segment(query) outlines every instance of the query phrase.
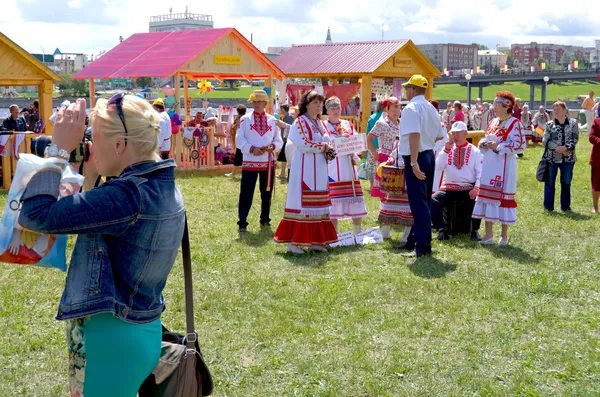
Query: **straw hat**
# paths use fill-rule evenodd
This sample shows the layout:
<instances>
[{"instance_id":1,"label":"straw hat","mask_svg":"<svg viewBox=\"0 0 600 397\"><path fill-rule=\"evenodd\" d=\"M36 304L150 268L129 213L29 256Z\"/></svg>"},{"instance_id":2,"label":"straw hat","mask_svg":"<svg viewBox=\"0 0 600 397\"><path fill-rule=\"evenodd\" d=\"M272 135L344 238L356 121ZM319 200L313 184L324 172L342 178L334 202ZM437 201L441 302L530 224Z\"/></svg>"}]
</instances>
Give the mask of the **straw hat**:
<instances>
[{"instance_id":1,"label":"straw hat","mask_svg":"<svg viewBox=\"0 0 600 397\"><path fill-rule=\"evenodd\" d=\"M269 97L265 91L263 90L255 90L253 94L251 94L248 101L249 103L261 101L269 101Z\"/></svg>"}]
</instances>

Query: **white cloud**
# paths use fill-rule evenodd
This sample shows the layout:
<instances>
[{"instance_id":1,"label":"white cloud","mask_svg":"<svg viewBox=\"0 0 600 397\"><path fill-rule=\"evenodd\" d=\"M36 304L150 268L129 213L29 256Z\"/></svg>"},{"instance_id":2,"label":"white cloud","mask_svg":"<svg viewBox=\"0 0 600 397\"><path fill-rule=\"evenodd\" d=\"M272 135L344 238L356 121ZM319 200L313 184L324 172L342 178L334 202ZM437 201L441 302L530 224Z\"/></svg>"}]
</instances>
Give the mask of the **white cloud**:
<instances>
[{"instance_id":1,"label":"white cloud","mask_svg":"<svg viewBox=\"0 0 600 397\"><path fill-rule=\"evenodd\" d=\"M479 42L493 48L498 41L503 45L534 41L593 46L594 35L599 35L594 18L598 12L596 2L577 3L577 7L565 7L564 2L557 0L480 0L475 3L457 3L453 0L384 0L369 2L353 0L222 0L209 7L190 6L189 12L212 14L216 27L234 27L248 38L252 35L254 44L264 51L270 46L288 46L292 44L324 42L328 26L334 41L364 41L381 39L383 25L386 39L411 39L418 44L446 42L468 43ZM171 7L176 14L184 12L189 0L51 0L2 0L2 12L0 18L2 32L30 52L53 51L57 47L66 52L97 53L101 50L108 50L118 44L119 35L125 38L137 32L147 32L150 16L168 13ZM32 10L39 4L51 12L34 19Z\"/></svg>"}]
</instances>

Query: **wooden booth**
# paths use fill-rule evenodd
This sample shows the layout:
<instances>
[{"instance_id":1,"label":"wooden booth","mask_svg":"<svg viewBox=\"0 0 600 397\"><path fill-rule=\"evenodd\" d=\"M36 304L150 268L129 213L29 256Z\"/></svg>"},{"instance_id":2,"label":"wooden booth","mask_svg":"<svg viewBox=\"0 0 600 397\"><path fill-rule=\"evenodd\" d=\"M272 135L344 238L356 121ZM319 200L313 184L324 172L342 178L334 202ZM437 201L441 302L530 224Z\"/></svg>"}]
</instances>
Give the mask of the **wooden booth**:
<instances>
[{"instance_id":1,"label":"wooden booth","mask_svg":"<svg viewBox=\"0 0 600 397\"><path fill-rule=\"evenodd\" d=\"M202 79L222 81L226 79L265 80L265 88L270 88L269 95L271 99L269 104L271 108L275 94L272 85L274 80L282 80L287 76L256 47L234 28L212 29L146 33L135 34L74 75L75 79L89 79L91 100L93 106L94 78L103 78L174 77L175 103L173 107L176 114L181 114L181 79L183 83L183 101L185 112L185 126L191 120L191 101L189 97L188 82ZM183 131L174 136L172 154L179 167L186 169L194 169L214 166L214 148L219 138L214 128L207 127L190 143L183 144ZM202 158L198 158L200 153L209 153ZM211 139L200 139L206 134Z\"/></svg>"},{"instance_id":2,"label":"wooden booth","mask_svg":"<svg viewBox=\"0 0 600 397\"><path fill-rule=\"evenodd\" d=\"M433 79L440 76L440 72L416 46L411 40L392 40L388 41L359 42L303 45L296 45L275 59L275 63L289 78L300 78L321 79L335 84L342 83L346 80L353 82L360 82L361 114L358 130L364 133L371 113L371 96L373 79L407 79L416 74L421 74L429 80L429 86L427 92L427 98L432 98Z\"/></svg>"},{"instance_id":3,"label":"wooden booth","mask_svg":"<svg viewBox=\"0 0 600 397\"><path fill-rule=\"evenodd\" d=\"M40 109L40 119L45 120L45 134L52 134L52 123L48 122L53 110L52 93L53 95L54 82L62 81L61 77L49 69L29 53L0 32L0 86L37 86ZM30 134L22 135L10 135L3 148L6 155L2 157L2 189L9 189L16 167L16 153L28 151L30 147L29 142L37 134Z\"/></svg>"}]
</instances>

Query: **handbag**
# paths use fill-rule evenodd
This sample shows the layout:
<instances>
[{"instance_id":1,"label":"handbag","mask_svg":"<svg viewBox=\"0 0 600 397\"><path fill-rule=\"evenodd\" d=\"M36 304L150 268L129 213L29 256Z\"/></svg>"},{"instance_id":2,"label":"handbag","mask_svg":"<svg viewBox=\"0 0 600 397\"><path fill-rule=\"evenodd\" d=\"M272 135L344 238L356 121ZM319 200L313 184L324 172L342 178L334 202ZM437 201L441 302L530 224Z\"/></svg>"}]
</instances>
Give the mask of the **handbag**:
<instances>
[{"instance_id":1,"label":"handbag","mask_svg":"<svg viewBox=\"0 0 600 397\"><path fill-rule=\"evenodd\" d=\"M545 147L545 150L541 160L540 161L536 170L536 179L540 182L546 182L548 178L548 163L546 159L546 155L548 150L548 142Z\"/></svg>"},{"instance_id":2,"label":"handbag","mask_svg":"<svg viewBox=\"0 0 600 397\"><path fill-rule=\"evenodd\" d=\"M172 332L163 326L161 357L156 367L152 373L143 383L138 392L139 397L192 397L209 396L213 391L214 386L211 374L205 362L199 345L194 323L192 277L191 258L188 225L186 214L182 245L182 251L184 271L186 322L187 334L183 335Z\"/></svg>"}]
</instances>

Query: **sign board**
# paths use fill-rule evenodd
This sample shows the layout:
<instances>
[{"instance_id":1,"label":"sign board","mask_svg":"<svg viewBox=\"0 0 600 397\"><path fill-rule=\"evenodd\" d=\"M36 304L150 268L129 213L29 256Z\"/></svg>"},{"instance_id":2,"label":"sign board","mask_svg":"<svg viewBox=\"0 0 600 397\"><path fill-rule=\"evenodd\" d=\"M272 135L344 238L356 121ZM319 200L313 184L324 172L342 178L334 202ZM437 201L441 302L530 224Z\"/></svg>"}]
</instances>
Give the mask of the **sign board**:
<instances>
[{"instance_id":1,"label":"sign board","mask_svg":"<svg viewBox=\"0 0 600 397\"><path fill-rule=\"evenodd\" d=\"M334 143L336 150L337 155L343 155L359 153L363 152L367 150L366 139L366 134L357 134L346 137L334 138Z\"/></svg>"},{"instance_id":2,"label":"sign board","mask_svg":"<svg viewBox=\"0 0 600 397\"><path fill-rule=\"evenodd\" d=\"M354 235L352 231L348 231L340 234L338 234L338 241L334 243L330 244L330 247L351 246L355 245L356 244Z\"/></svg>"},{"instance_id":3,"label":"sign board","mask_svg":"<svg viewBox=\"0 0 600 397\"><path fill-rule=\"evenodd\" d=\"M219 54L215 54L214 57L214 63L216 64L231 65L241 65L242 63L242 56L225 55Z\"/></svg>"},{"instance_id":4,"label":"sign board","mask_svg":"<svg viewBox=\"0 0 600 397\"><path fill-rule=\"evenodd\" d=\"M364 245L373 244L383 243L383 238L379 227L375 227L356 235L356 243L360 245Z\"/></svg>"}]
</instances>

